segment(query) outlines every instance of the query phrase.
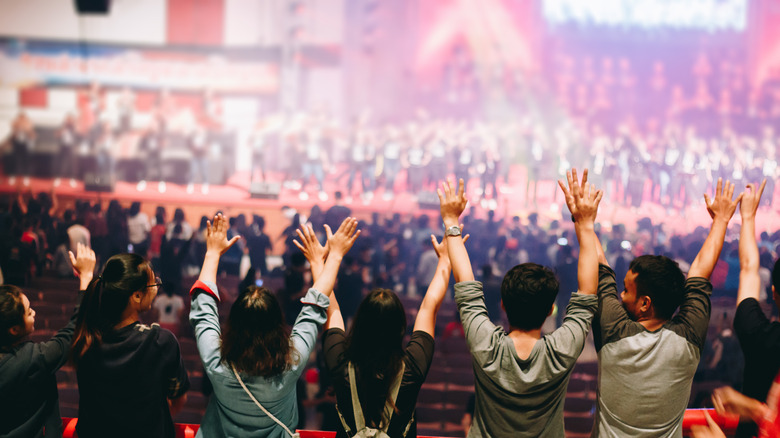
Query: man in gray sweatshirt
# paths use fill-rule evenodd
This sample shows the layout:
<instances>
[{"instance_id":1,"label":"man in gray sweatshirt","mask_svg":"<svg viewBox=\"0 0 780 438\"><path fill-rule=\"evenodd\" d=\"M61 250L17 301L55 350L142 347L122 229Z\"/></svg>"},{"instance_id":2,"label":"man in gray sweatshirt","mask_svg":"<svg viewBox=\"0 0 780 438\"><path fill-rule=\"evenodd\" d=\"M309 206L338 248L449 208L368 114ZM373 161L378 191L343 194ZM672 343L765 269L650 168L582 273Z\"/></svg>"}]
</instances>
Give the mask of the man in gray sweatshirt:
<instances>
[{"instance_id":1,"label":"man in gray sweatshirt","mask_svg":"<svg viewBox=\"0 0 780 438\"><path fill-rule=\"evenodd\" d=\"M562 326L549 335L541 336L541 326L552 311L560 283L550 269L531 262L513 267L504 277L501 288L501 300L510 325L509 333L492 323L488 316L481 283L475 281L468 254L460 238L448 238L449 254L456 282L455 295L466 337L473 359L476 400L473 421L468 437L564 437L563 404L571 371L583 348L597 305L597 252L598 240L594 230L594 223L602 192L587 184L587 170L580 185L575 170L568 174L568 187L560 183L573 218L580 247L578 266L579 291L572 294ZM458 236L461 232L458 219L467 204L462 179L456 192L451 182L445 183L439 191L442 218L446 228L445 236Z\"/></svg>"}]
</instances>

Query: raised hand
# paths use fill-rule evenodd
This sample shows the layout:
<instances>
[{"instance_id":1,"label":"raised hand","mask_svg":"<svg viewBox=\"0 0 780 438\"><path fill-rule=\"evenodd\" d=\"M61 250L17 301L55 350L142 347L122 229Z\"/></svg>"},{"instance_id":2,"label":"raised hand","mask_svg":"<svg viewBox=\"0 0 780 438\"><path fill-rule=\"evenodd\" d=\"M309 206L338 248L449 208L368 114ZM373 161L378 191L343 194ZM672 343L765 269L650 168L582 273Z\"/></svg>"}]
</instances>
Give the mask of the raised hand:
<instances>
[{"instance_id":1,"label":"raised hand","mask_svg":"<svg viewBox=\"0 0 780 438\"><path fill-rule=\"evenodd\" d=\"M718 178L715 194L715 198L711 199L708 194L704 193L704 198L706 203L708 212L713 220L721 220L728 222L736 211L736 208L744 194L740 194L736 199L732 199L734 191L734 184L728 181L723 184L722 178Z\"/></svg>"},{"instance_id":2,"label":"raised hand","mask_svg":"<svg viewBox=\"0 0 780 438\"><path fill-rule=\"evenodd\" d=\"M342 257L350 250L361 231L357 229L357 219L349 217L342 222L335 235L327 224L325 226L327 237L327 246L329 249L330 254L335 254Z\"/></svg>"},{"instance_id":3,"label":"raised hand","mask_svg":"<svg viewBox=\"0 0 780 438\"><path fill-rule=\"evenodd\" d=\"M752 183L747 184L746 189L742 194L740 205L740 211L743 221L746 219L754 218L758 209L763 191L766 184L766 179L764 179L758 189L756 189L756 185Z\"/></svg>"},{"instance_id":4,"label":"raised hand","mask_svg":"<svg viewBox=\"0 0 780 438\"><path fill-rule=\"evenodd\" d=\"M85 245L79 242L77 246L76 256L72 251L69 251L70 260L74 270L74 273L79 277L89 276L91 278L94 272L96 261L96 257L94 251Z\"/></svg>"},{"instance_id":5,"label":"raised hand","mask_svg":"<svg viewBox=\"0 0 780 438\"><path fill-rule=\"evenodd\" d=\"M458 188L456 192L451 180L442 183L440 188L437 189L437 193L440 200L440 210L443 222L449 226L457 225L459 217L465 209L468 202L465 195L464 181L461 178L458 183Z\"/></svg>"},{"instance_id":6,"label":"raised hand","mask_svg":"<svg viewBox=\"0 0 780 438\"><path fill-rule=\"evenodd\" d=\"M712 399L714 407L719 414L729 413L738 415L741 417L750 418L757 422L771 412L765 404L742 394L730 387L726 386L714 390L712 394Z\"/></svg>"},{"instance_id":7,"label":"raised hand","mask_svg":"<svg viewBox=\"0 0 780 438\"><path fill-rule=\"evenodd\" d=\"M207 248L207 253L217 253L220 255L224 254L228 249L240 239L240 236L234 236L229 242L227 239L227 231L229 228L229 219L220 213L214 217L213 222L207 222L207 236L206 240Z\"/></svg>"},{"instance_id":8,"label":"raised hand","mask_svg":"<svg viewBox=\"0 0 780 438\"><path fill-rule=\"evenodd\" d=\"M584 170L581 184L579 181L576 168L572 168L572 170L566 172L568 187L561 180L557 181L565 196L566 203L574 221L579 222L584 221L595 222L599 204L603 195L603 191L597 190L593 184L588 184L587 180L588 176L588 169Z\"/></svg>"},{"instance_id":9,"label":"raised hand","mask_svg":"<svg viewBox=\"0 0 780 438\"><path fill-rule=\"evenodd\" d=\"M705 411L705 417L707 421L707 426L699 425L695 425L691 427L691 436L695 438L725 438L726 436L715 421L711 417L708 412Z\"/></svg>"},{"instance_id":10,"label":"raised hand","mask_svg":"<svg viewBox=\"0 0 780 438\"><path fill-rule=\"evenodd\" d=\"M449 258L447 240L449 240L445 238L440 242L438 242L435 235L431 234L431 239L434 249L440 261L446 260L449 264ZM462 240L465 245L470 236L468 235L462 236ZM463 228L463 224L460 224L461 231Z\"/></svg>"},{"instance_id":11,"label":"raised hand","mask_svg":"<svg viewBox=\"0 0 780 438\"><path fill-rule=\"evenodd\" d=\"M324 263L329 251L329 246L326 241L326 246L321 245L310 223L305 225L301 225L299 230L296 230L300 240L300 243L297 238L293 242L302 252L310 264L315 264Z\"/></svg>"}]
</instances>

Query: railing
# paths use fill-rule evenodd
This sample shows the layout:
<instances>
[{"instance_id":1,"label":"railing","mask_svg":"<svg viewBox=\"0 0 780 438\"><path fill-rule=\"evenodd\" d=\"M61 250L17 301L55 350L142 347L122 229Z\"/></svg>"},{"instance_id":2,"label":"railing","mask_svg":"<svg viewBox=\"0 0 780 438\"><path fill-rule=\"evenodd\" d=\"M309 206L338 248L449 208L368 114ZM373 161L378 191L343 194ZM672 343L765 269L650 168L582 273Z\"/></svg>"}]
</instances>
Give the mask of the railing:
<instances>
[{"instance_id":1,"label":"railing","mask_svg":"<svg viewBox=\"0 0 780 438\"><path fill-rule=\"evenodd\" d=\"M734 435L739 421L739 417L735 415L718 415L716 411L712 409L688 409L685 413L683 421L683 434L686 436L690 435L690 430L693 425L706 425L707 421L705 415L706 411L713 419L723 430L726 435ZM186 424L175 424L176 438L194 438L200 425ZM298 430L301 438L335 438L336 432L326 431ZM63 418L64 431L63 438L72 438L76 437L75 430L78 418ZM438 438L432 437L420 436L419 438Z\"/></svg>"}]
</instances>

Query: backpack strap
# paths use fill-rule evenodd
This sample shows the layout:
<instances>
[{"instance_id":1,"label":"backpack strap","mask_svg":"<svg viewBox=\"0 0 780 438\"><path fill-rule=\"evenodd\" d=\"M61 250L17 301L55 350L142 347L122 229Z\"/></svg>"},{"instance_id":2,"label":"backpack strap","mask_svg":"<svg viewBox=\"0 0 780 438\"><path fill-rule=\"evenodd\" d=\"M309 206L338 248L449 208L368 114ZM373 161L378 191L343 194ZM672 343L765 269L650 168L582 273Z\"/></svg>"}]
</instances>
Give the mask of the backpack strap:
<instances>
[{"instance_id":1,"label":"backpack strap","mask_svg":"<svg viewBox=\"0 0 780 438\"><path fill-rule=\"evenodd\" d=\"M348 365L348 370L353 411L357 432L366 428L365 421L358 395L357 388L354 365L350 362ZM379 428L385 433L389 427L393 412L393 408L392 404L396 402L402 381L405 369L405 363L402 359L400 371L395 377L390 389L390 400L385 403L382 419L388 422Z\"/></svg>"},{"instance_id":2,"label":"backpack strap","mask_svg":"<svg viewBox=\"0 0 780 438\"><path fill-rule=\"evenodd\" d=\"M259 402L254 396L248 389L239 375L234 365L232 363L231 366L232 370L236 378L246 393L259 408L270 418L284 429L290 437L295 438L300 438L300 436L297 432L293 433L287 426L262 406Z\"/></svg>"}]
</instances>

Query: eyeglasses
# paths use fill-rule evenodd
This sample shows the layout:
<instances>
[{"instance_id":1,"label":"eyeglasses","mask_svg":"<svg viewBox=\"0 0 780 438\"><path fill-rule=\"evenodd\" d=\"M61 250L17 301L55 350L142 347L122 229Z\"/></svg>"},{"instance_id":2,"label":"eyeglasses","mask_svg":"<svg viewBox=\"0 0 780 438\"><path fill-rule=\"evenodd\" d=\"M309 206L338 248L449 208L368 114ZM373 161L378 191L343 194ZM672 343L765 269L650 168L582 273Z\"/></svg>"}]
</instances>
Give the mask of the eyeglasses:
<instances>
[{"instance_id":1,"label":"eyeglasses","mask_svg":"<svg viewBox=\"0 0 780 438\"><path fill-rule=\"evenodd\" d=\"M162 285L163 284L161 279L159 277L155 277L155 283L150 285L145 286L146 288L155 287L160 288Z\"/></svg>"}]
</instances>

